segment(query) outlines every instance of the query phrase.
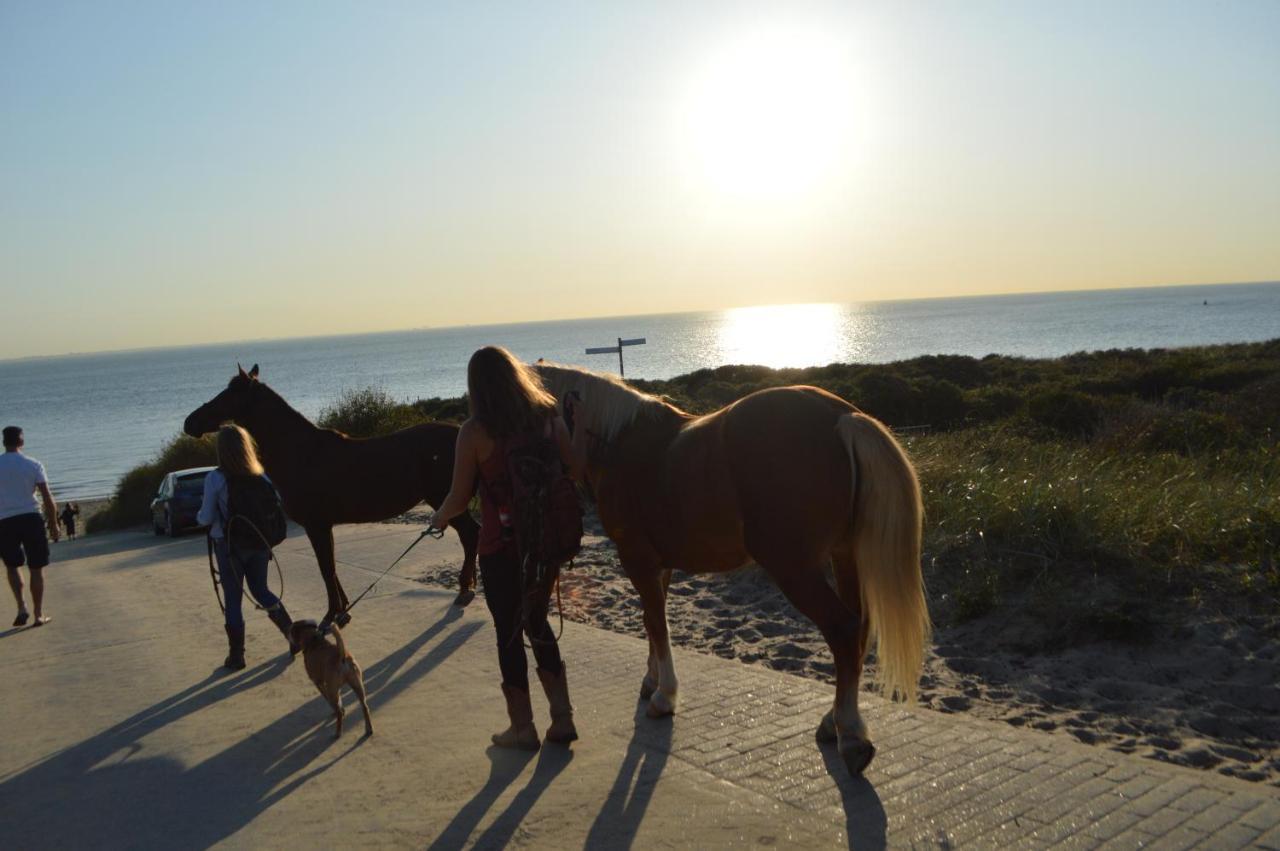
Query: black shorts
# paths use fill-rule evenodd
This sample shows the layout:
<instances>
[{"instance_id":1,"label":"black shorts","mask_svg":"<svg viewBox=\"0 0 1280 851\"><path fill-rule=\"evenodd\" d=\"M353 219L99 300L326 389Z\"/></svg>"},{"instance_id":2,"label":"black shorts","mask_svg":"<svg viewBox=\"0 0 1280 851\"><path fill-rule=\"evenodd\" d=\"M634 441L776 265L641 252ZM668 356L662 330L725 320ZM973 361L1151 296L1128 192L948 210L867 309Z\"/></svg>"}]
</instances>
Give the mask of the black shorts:
<instances>
[{"instance_id":1,"label":"black shorts","mask_svg":"<svg viewBox=\"0 0 1280 851\"><path fill-rule=\"evenodd\" d=\"M42 568L50 563L49 544L42 516L38 513L28 513L7 518L0 519L0 555L6 567L12 569L20 567L25 563L32 568Z\"/></svg>"}]
</instances>

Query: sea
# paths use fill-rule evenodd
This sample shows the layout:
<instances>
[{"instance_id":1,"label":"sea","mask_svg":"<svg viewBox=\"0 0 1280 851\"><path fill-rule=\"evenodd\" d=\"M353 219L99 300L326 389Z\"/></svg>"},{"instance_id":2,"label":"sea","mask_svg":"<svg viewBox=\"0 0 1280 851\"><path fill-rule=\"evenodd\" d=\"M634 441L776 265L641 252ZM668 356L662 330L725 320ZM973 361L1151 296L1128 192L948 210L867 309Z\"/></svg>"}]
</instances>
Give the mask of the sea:
<instances>
[{"instance_id":1,"label":"sea","mask_svg":"<svg viewBox=\"0 0 1280 851\"><path fill-rule=\"evenodd\" d=\"M986 355L992 353L1037 358L1113 348L1163 348L1280 338L1280 282L829 304L780 305L698 312L427 329L302 339L266 340L0 361L0 422L24 427L27 454L44 462L56 496L65 500L109 496L126 470L152 459L180 430L187 414L222 390L240 365L259 364L262 379L313 420L348 390L376 387L398 400L459 396L465 391L465 368L472 351L485 344L502 344L527 361L541 358L639 378L659 379L726 364L758 364L777 368L846 363L885 363L928 354ZM616 346L619 339L645 341L624 347L622 364L615 353L586 354L587 348Z\"/></svg>"}]
</instances>

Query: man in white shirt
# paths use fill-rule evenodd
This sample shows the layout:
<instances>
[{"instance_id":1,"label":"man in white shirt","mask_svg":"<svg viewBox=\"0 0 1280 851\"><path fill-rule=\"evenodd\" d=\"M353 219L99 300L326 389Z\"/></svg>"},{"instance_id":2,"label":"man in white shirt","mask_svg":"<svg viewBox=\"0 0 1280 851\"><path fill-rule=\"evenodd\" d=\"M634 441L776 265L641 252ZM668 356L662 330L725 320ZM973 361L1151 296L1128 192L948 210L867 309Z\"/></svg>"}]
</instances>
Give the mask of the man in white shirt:
<instances>
[{"instance_id":1,"label":"man in white shirt","mask_svg":"<svg viewBox=\"0 0 1280 851\"><path fill-rule=\"evenodd\" d=\"M58 541L57 508L49 488L44 468L38 461L22 454L21 448L24 444L22 428L7 425L2 432L4 452L0 457L0 556L5 564L8 581L18 605L18 615L13 624L16 628L25 625L30 617L23 599L23 583L18 569L25 563L29 568L35 627L47 623L50 619L42 610L44 585L42 571L49 562L49 540ZM38 489L45 509L43 519L34 495Z\"/></svg>"}]
</instances>

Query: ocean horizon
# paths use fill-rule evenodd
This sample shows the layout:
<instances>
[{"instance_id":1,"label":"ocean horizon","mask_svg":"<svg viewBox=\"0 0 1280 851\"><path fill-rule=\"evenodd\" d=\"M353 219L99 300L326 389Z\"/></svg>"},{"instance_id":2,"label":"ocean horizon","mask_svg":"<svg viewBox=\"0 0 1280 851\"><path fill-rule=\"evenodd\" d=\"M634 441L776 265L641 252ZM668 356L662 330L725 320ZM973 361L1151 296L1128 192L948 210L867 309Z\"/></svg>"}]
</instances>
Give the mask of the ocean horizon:
<instances>
[{"instance_id":1,"label":"ocean horizon","mask_svg":"<svg viewBox=\"0 0 1280 851\"><path fill-rule=\"evenodd\" d=\"M150 459L179 432L186 414L224 388L237 365L260 364L263 379L313 420L345 391L375 386L398 400L456 396L465 392L465 366L472 351L485 344L502 344L530 362L540 357L617 374L617 355L585 355L586 347L613 346L618 338L645 338L647 343L625 348L626 377L660 379L724 364L756 364L777 368L846 363L882 363L935 354L981 356L995 354L1039 358L1111 348L1163 348L1265 340L1280 336L1280 281L831 304L779 305L708 311L461 326L271 340L257 340L39 356L0 361L0 420L26 429L27 453L45 463L55 494L62 499L86 499L110 495L123 472Z\"/></svg>"}]
</instances>

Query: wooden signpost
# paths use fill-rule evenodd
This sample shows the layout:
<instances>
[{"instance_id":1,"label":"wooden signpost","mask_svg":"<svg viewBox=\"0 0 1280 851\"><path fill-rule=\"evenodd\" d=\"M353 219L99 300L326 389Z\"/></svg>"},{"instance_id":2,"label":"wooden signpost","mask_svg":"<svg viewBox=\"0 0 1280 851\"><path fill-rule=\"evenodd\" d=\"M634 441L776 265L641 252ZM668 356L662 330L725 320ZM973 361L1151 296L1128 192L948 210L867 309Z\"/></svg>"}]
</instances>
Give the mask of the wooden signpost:
<instances>
[{"instance_id":1,"label":"wooden signpost","mask_svg":"<svg viewBox=\"0 0 1280 851\"><path fill-rule=\"evenodd\" d=\"M646 343L646 338L624 339L618 337L616 346L586 348L585 354L607 354L618 353L620 377L625 377L625 372L623 358L623 347L634 345L642 345Z\"/></svg>"}]
</instances>

